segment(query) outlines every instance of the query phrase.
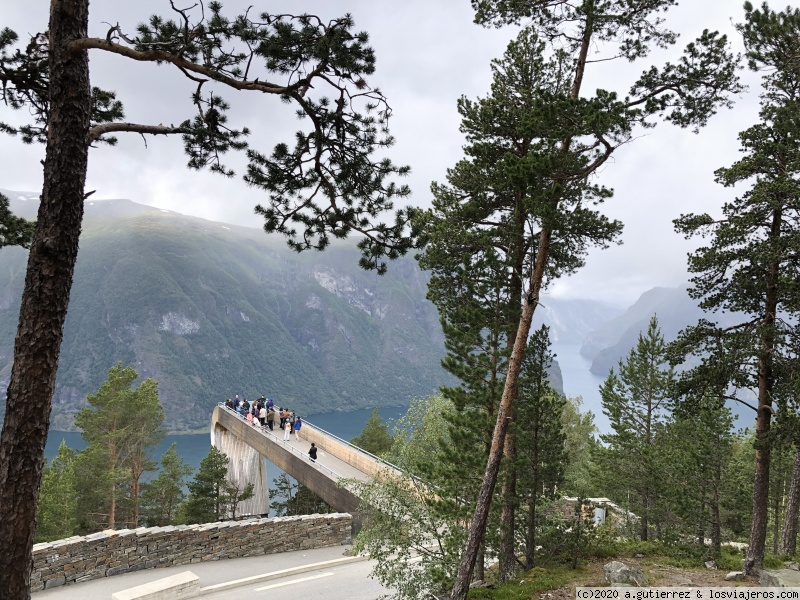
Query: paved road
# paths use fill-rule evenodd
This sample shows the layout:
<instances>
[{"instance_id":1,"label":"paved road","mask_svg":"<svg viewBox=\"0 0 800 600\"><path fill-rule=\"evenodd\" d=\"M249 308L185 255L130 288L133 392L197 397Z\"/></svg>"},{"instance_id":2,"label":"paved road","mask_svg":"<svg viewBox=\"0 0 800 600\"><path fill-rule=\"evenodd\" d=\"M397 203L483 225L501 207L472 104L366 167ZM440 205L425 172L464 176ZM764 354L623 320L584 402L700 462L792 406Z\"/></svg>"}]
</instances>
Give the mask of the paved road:
<instances>
[{"instance_id":1,"label":"paved road","mask_svg":"<svg viewBox=\"0 0 800 600\"><path fill-rule=\"evenodd\" d=\"M245 597L255 600L268 600L281 597L303 598L309 600L372 600L387 592L380 584L368 577L372 565L371 561L361 560L333 566L318 565L327 561L343 558L346 546L333 547L203 563L142 571L65 586L32 594L32 600L109 600L113 593L186 571L191 571L199 577L201 588L275 572L295 567L318 566L307 572L291 574L282 577L203 595L204 600L240 600Z\"/></svg>"}]
</instances>

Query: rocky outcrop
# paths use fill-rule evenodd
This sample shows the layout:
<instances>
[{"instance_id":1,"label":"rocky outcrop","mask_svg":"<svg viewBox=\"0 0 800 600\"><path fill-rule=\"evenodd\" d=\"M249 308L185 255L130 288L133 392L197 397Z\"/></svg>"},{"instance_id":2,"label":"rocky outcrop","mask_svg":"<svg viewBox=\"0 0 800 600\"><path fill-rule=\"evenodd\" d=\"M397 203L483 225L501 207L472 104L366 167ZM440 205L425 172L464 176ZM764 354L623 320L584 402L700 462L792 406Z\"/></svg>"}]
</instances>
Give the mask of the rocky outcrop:
<instances>
[{"instance_id":1,"label":"rocky outcrop","mask_svg":"<svg viewBox=\"0 0 800 600\"><path fill-rule=\"evenodd\" d=\"M762 570L759 575L759 582L762 587L800 587L800 572L789 569L781 569L777 570Z\"/></svg>"},{"instance_id":2,"label":"rocky outcrop","mask_svg":"<svg viewBox=\"0 0 800 600\"><path fill-rule=\"evenodd\" d=\"M612 561L604 566L604 574L609 584L614 585L635 585L640 587L648 585L648 579L641 569L629 566L619 561Z\"/></svg>"}]
</instances>

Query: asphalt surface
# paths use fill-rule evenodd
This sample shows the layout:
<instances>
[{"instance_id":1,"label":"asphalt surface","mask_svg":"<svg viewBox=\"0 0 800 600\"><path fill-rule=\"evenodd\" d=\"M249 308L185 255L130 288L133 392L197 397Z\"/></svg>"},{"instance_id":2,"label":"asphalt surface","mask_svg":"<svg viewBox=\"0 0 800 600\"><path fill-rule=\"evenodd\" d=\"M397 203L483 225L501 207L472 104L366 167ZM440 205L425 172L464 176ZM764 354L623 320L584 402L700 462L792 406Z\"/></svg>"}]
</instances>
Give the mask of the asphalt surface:
<instances>
[{"instance_id":1,"label":"asphalt surface","mask_svg":"<svg viewBox=\"0 0 800 600\"><path fill-rule=\"evenodd\" d=\"M351 561L329 563L344 558L348 545L243 558L215 561L136 572L69 585L33 593L33 600L109 600L114 593L189 570L199 577L202 597L207 600L240 600L245 596L254 600L266 600L290 595L310 600L322 599L331 600L373 600L388 591L368 576L373 564L359 557ZM219 584L229 584L234 586L220 591L202 590ZM296 569L287 573L278 573L288 569Z\"/></svg>"}]
</instances>

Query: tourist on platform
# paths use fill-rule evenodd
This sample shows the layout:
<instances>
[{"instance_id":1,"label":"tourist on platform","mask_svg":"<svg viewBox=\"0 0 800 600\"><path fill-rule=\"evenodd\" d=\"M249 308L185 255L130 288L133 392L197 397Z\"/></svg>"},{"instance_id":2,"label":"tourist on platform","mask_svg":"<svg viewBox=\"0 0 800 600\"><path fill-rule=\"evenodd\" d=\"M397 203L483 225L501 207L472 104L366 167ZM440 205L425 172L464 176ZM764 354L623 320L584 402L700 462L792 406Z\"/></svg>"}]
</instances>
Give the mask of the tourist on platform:
<instances>
[{"instance_id":1,"label":"tourist on platform","mask_svg":"<svg viewBox=\"0 0 800 600\"><path fill-rule=\"evenodd\" d=\"M259 421L262 428L266 427L267 409L262 405L259 410Z\"/></svg>"},{"instance_id":2,"label":"tourist on platform","mask_svg":"<svg viewBox=\"0 0 800 600\"><path fill-rule=\"evenodd\" d=\"M301 419L298 415L297 417L295 417L293 426L295 435L295 439L299 442L299 432L301 428L302 424Z\"/></svg>"},{"instance_id":3,"label":"tourist on platform","mask_svg":"<svg viewBox=\"0 0 800 600\"><path fill-rule=\"evenodd\" d=\"M283 427L284 431L284 438L283 436L284 441L289 441L290 439L290 434L292 430L292 426L291 422L287 419L286 419Z\"/></svg>"},{"instance_id":4,"label":"tourist on platform","mask_svg":"<svg viewBox=\"0 0 800 600\"><path fill-rule=\"evenodd\" d=\"M285 423L284 410L281 406L278 410L279 424L279 428L283 430Z\"/></svg>"},{"instance_id":5,"label":"tourist on platform","mask_svg":"<svg viewBox=\"0 0 800 600\"><path fill-rule=\"evenodd\" d=\"M232 398L228 398L225 403L226 408L231 409L229 410L234 410L234 406Z\"/></svg>"},{"instance_id":6,"label":"tourist on platform","mask_svg":"<svg viewBox=\"0 0 800 600\"><path fill-rule=\"evenodd\" d=\"M316 462L317 456L317 450L316 444L312 442L309 450L308 453L312 462Z\"/></svg>"},{"instance_id":7,"label":"tourist on platform","mask_svg":"<svg viewBox=\"0 0 800 600\"><path fill-rule=\"evenodd\" d=\"M275 409L271 406L270 405L267 411L267 424L270 431L272 431L274 427L275 413Z\"/></svg>"}]
</instances>

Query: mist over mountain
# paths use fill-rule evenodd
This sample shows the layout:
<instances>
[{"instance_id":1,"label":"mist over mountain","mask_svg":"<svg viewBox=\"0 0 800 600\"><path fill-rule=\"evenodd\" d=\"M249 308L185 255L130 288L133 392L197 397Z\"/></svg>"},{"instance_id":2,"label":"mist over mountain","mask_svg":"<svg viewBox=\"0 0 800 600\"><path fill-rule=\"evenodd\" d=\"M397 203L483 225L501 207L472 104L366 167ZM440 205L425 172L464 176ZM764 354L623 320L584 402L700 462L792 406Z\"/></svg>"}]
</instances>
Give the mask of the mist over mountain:
<instances>
[{"instance_id":1,"label":"mist over mountain","mask_svg":"<svg viewBox=\"0 0 800 600\"><path fill-rule=\"evenodd\" d=\"M624 312L622 308L599 301L587 299L560 299L543 295L540 299L540 304L534 314L532 328L539 328L543 323L549 326L551 341L555 344L582 344L587 336L607 322Z\"/></svg>"},{"instance_id":2,"label":"mist over mountain","mask_svg":"<svg viewBox=\"0 0 800 600\"><path fill-rule=\"evenodd\" d=\"M205 428L213 404L235 394L252 399L264 394L304 414L384 406L406 406L413 397L437 392L439 386L456 382L440 365L445 343L435 307L426 299L428 277L411 257L394 261L385 277L360 270L354 241L335 242L324 252L293 253L280 236L269 236L260 230L209 221L120 199L86 202L79 254L64 335L51 420L53 430L72 430L75 412L85 405L85 396L96 391L112 365L120 362L159 382L160 397L167 413L167 428L177 432ZM4 393L9 381L27 251L10 246L0 250L0 393ZM0 190L9 197L13 213L35 220L39 194ZM561 324L573 318L551 311L544 315L554 338L575 333ZM555 362L549 375L555 389L563 391L562 374Z\"/></svg>"},{"instance_id":3,"label":"mist over mountain","mask_svg":"<svg viewBox=\"0 0 800 600\"><path fill-rule=\"evenodd\" d=\"M51 427L71 430L74 413L84 404L86 394L96 391L111 366L119 361L134 366L141 376L157 379L170 430L183 431L206 427L213 404L237 393L250 399L265 394L303 414L406 404L414 397L435 392L441 384L453 382L439 364L445 350L437 312L425 296L428 278L411 258L396 260L383 278L360 270L355 243L336 243L324 252L293 253L281 239L258 230L212 222L123 200L86 201L86 215L61 353ZM27 255L20 247L0 250L0 390L8 385ZM37 195L7 191L14 213L34 219L38 206Z\"/></svg>"},{"instance_id":4,"label":"mist over mountain","mask_svg":"<svg viewBox=\"0 0 800 600\"><path fill-rule=\"evenodd\" d=\"M736 317L725 313L708 314L698 306L698 301L688 295L687 286L670 288L657 287L647 291L621 315L608 321L590 333L585 339L581 347L581 354L592 361L591 372L603 376L608 375L610 369L617 366L620 360L624 360L637 343L640 333L646 332L651 318L656 314L662 334L667 342L675 340L682 329L695 324L702 318L719 322L724 325L729 325L737 321Z\"/></svg>"}]
</instances>

